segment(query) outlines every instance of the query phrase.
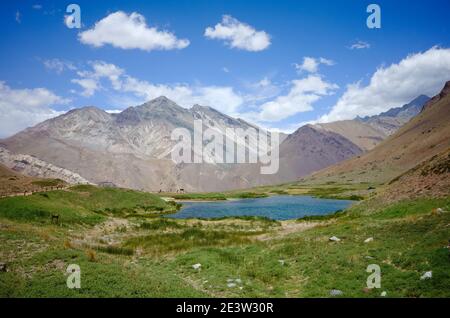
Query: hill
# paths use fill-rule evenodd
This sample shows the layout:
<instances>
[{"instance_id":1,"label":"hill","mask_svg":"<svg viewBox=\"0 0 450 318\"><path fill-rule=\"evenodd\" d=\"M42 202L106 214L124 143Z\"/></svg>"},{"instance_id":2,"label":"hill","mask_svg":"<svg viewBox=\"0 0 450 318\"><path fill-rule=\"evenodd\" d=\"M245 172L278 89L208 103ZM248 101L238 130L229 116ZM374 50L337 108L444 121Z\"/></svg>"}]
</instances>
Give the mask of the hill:
<instances>
[{"instance_id":1,"label":"hill","mask_svg":"<svg viewBox=\"0 0 450 318\"><path fill-rule=\"evenodd\" d=\"M305 179L306 182L321 183L331 182L346 183L355 183L364 182L385 183L413 168L424 161L447 150L450 145L450 125L448 125L450 118L450 82L447 82L441 93L434 97L426 104L421 112L409 122L402 127L394 134L367 153L322 170Z\"/></svg>"}]
</instances>

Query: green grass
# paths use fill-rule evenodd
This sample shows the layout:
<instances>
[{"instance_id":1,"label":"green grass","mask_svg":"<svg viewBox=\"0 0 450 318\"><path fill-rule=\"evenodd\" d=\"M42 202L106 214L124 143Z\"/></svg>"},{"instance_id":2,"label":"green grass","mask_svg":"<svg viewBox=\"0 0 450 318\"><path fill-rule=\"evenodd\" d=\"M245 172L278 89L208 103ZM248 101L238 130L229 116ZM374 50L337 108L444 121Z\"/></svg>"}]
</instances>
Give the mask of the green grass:
<instances>
[{"instance_id":1,"label":"green grass","mask_svg":"<svg viewBox=\"0 0 450 318\"><path fill-rule=\"evenodd\" d=\"M130 214L138 214L172 212L176 211L177 207L152 194L113 188L99 188L88 185L74 186L68 191L61 190L42 193L37 193L30 196L5 198L0 200L0 217L25 222L30 222L51 223L51 215L59 215L60 223L64 224L73 223L78 223L95 224L104 220L106 215L117 215L124 216Z\"/></svg>"},{"instance_id":2,"label":"green grass","mask_svg":"<svg viewBox=\"0 0 450 318\"><path fill-rule=\"evenodd\" d=\"M46 180L41 180L33 181L32 184L37 185L43 187L47 187L63 185L66 183L63 180L59 179L44 179Z\"/></svg>"},{"instance_id":3,"label":"green grass","mask_svg":"<svg viewBox=\"0 0 450 318\"><path fill-rule=\"evenodd\" d=\"M146 214L163 213L175 207L150 194L111 188L100 189L90 186L78 186L69 191L46 192L47 196L40 195L0 199L0 259L8 265L9 271L0 275L0 297L329 297L330 289L341 289L346 297L378 297L383 290L390 297L450 297L449 251L446 247L450 238L450 197L439 199L425 198L388 204L376 199L365 200L333 215L281 222L266 219L246 217L205 220L189 220L167 219L162 217L146 218ZM129 222L126 230L104 228L97 231L101 238L113 238L113 245L96 239L85 245L65 244L67 240L86 237L98 223L112 216ZM65 270L69 264L77 264L81 266L82 287L79 291L66 288ZM381 289L364 291L368 274L365 270L369 264L379 264L382 273ZM319 195L344 194L351 188L346 185L329 184L314 192ZM317 227L283 233L283 229L305 222L319 222ZM50 225L49 215L57 211L61 216L64 227ZM421 274L430 270L434 273L431 280L420 280ZM331 236L339 237L341 242L329 242ZM195 270L191 265L201 263L201 270ZM369 237L374 237L371 243L363 243ZM440 208L445 212L435 213L435 208ZM231 281L235 283L234 288L226 285ZM258 239L262 233L265 239ZM368 186L363 184L358 190Z\"/></svg>"},{"instance_id":4,"label":"green grass","mask_svg":"<svg viewBox=\"0 0 450 318\"><path fill-rule=\"evenodd\" d=\"M238 199L255 198L266 197L269 195L265 193L252 192L247 191L243 192L234 192L220 193L216 192L206 193L196 193L176 194L172 194L169 196L177 200L209 200L213 201L218 200L216 201L231 199Z\"/></svg>"}]
</instances>

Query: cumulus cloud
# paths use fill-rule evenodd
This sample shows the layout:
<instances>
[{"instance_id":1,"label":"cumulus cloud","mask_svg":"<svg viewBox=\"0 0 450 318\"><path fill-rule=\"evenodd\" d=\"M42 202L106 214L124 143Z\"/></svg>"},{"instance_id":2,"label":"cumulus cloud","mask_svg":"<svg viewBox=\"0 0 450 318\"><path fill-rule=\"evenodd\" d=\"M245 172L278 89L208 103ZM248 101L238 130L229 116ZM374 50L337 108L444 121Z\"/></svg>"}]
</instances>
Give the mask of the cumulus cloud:
<instances>
[{"instance_id":1,"label":"cumulus cloud","mask_svg":"<svg viewBox=\"0 0 450 318\"><path fill-rule=\"evenodd\" d=\"M305 57L303 59L303 63L301 64L294 63L295 68L299 71L305 71L311 73L317 73L320 64L322 64L330 66L335 64L334 61L325 58L319 57L321 58Z\"/></svg>"},{"instance_id":2,"label":"cumulus cloud","mask_svg":"<svg viewBox=\"0 0 450 318\"><path fill-rule=\"evenodd\" d=\"M329 113L320 118L320 122L327 122L331 121L355 118L357 116L368 116L375 115L388 110L393 107L397 107L409 102L420 94L425 94L429 96L433 96L441 90L445 82L450 80L450 49L434 47L424 52L409 55L398 63L385 67L380 67L372 76L368 85L364 86L359 82L348 85L346 90Z\"/></svg>"},{"instance_id":3,"label":"cumulus cloud","mask_svg":"<svg viewBox=\"0 0 450 318\"><path fill-rule=\"evenodd\" d=\"M229 15L224 15L221 22L212 27L208 27L205 29L204 36L210 39L215 39L224 40L229 47L255 52L267 49L271 43L269 34L264 31L258 31L249 25L241 22Z\"/></svg>"},{"instance_id":4,"label":"cumulus cloud","mask_svg":"<svg viewBox=\"0 0 450 318\"><path fill-rule=\"evenodd\" d=\"M76 70L76 68L73 64L73 63L55 58L54 59L44 60L43 63L45 67L49 70L55 71L57 74L61 74L63 71L68 70Z\"/></svg>"},{"instance_id":5,"label":"cumulus cloud","mask_svg":"<svg viewBox=\"0 0 450 318\"><path fill-rule=\"evenodd\" d=\"M66 104L70 101L56 95L52 92L44 88L24 89L15 89L11 88L3 82L0 81L0 137L7 137L47 119L57 116L62 113L50 108L55 105L61 105Z\"/></svg>"},{"instance_id":6,"label":"cumulus cloud","mask_svg":"<svg viewBox=\"0 0 450 318\"><path fill-rule=\"evenodd\" d=\"M79 34L79 40L83 43L97 47L101 47L107 44L123 49L139 49L147 51L158 50L163 50L182 49L187 47L190 42L186 39L179 39L171 32L164 30L159 30L155 27L149 27L146 23L145 16L135 12L128 14L122 11L117 11L109 15L95 23L94 27Z\"/></svg>"},{"instance_id":7,"label":"cumulus cloud","mask_svg":"<svg viewBox=\"0 0 450 318\"><path fill-rule=\"evenodd\" d=\"M188 108L195 104L212 106L230 115L234 114L239 106L243 104L243 98L230 87L224 86L214 86L190 85L182 83L166 84L157 84L135 78L127 74L125 70L113 64L102 61L93 61L88 63L91 69L77 72L78 78L71 81L83 87L83 90L81 94L87 97L91 96L102 87L101 81L105 80L110 83L113 90L120 94L131 94L136 97L142 102L150 100L160 96L165 96L174 101L181 106ZM136 101L136 98L128 98L124 100L132 100Z\"/></svg>"},{"instance_id":8,"label":"cumulus cloud","mask_svg":"<svg viewBox=\"0 0 450 318\"><path fill-rule=\"evenodd\" d=\"M362 41L358 41L354 43L348 48L351 49L365 49L370 48L370 44L368 42Z\"/></svg>"},{"instance_id":9,"label":"cumulus cloud","mask_svg":"<svg viewBox=\"0 0 450 318\"><path fill-rule=\"evenodd\" d=\"M98 81L92 78L85 78L81 79L72 79L71 82L80 85L83 89L83 90L80 94L85 97L89 97L94 95L96 91L100 88Z\"/></svg>"},{"instance_id":10,"label":"cumulus cloud","mask_svg":"<svg viewBox=\"0 0 450 318\"><path fill-rule=\"evenodd\" d=\"M317 75L309 75L308 77L301 79L293 80L291 83L291 88L287 94L279 96L272 101L267 102L261 105L259 114L258 115L259 120L270 122L279 121L301 112L304 112L313 110L313 104L322 97L333 93L333 91L339 87L337 85L323 80L321 76Z\"/></svg>"}]
</instances>

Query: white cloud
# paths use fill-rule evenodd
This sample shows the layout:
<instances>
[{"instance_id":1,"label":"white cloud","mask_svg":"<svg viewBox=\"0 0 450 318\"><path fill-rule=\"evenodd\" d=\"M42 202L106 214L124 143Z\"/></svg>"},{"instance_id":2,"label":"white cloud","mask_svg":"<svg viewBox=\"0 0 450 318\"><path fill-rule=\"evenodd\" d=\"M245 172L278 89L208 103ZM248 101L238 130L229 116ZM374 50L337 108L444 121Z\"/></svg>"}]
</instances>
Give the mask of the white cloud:
<instances>
[{"instance_id":1,"label":"white cloud","mask_svg":"<svg viewBox=\"0 0 450 318\"><path fill-rule=\"evenodd\" d=\"M0 80L0 137L7 137L35 124L58 115L62 113L49 108L58 104L62 105L66 104L70 101L56 95L52 92L44 88L26 89L13 89Z\"/></svg>"},{"instance_id":2,"label":"white cloud","mask_svg":"<svg viewBox=\"0 0 450 318\"><path fill-rule=\"evenodd\" d=\"M334 61L320 57L321 58L305 57L303 59L303 63L301 64L294 63L295 68L299 71L305 71L311 73L316 73L318 70L319 65L322 64L330 66L335 64Z\"/></svg>"},{"instance_id":3,"label":"white cloud","mask_svg":"<svg viewBox=\"0 0 450 318\"><path fill-rule=\"evenodd\" d=\"M321 117L319 121L326 122L354 118L358 116L376 115L393 107L400 106L409 102L420 94L425 94L429 96L433 96L440 91L446 81L450 80L450 49L446 49L434 47L425 52L409 55L398 63L385 67L380 67L371 77L370 82L367 86L363 86L358 82L347 86L347 90L340 98L329 113Z\"/></svg>"},{"instance_id":4,"label":"white cloud","mask_svg":"<svg viewBox=\"0 0 450 318\"><path fill-rule=\"evenodd\" d=\"M230 87L224 86L214 86L190 85L181 83L169 84L156 84L143 80L138 79L126 74L125 70L113 64L107 63L103 61L93 61L88 63L92 70L76 72L80 78L72 79L72 82L80 85L84 89L82 95L87 97L91 96L97 91L102 88L101 81L105 79L110 82L112 89L122 95L131 94L139 98L141 103L164 95L183 107L188 108L195 104L212 106L230 115L234 114L239 106L243 103L243 98ZM120 99L126 101L137 101L137 99L129 96L121 96Z\"/></svg>"},{"instance_id":5,"label":"white cloud","mask_svg":"<svg viewBox=\"0 0 450 318\"><path fill-rule=\"evenodd\" d=\"M122 11L118 11L110 14L101 20L95 23L94 27L79 34L79 40L83 43L97 47L101 47L107 44L123 49L139 49L147 51L156 50L163 50L182 49L187 47L190 42L186 39L179 39L171 32L164 30L159 30L155 27L148 27L144 16L135 12L128 14Z\"/></svg>"},{"instance_id":6,"label":"white cloud","mask_svg":"<svg viewBox=\"0 0 450 318\"><path fill-rule=\"evenodd\" d=\"M257 117L260 120L270 122L279 121L301 112L304 112L313 110L313 104L323 96L330 94L339 87L335 84L324 81L319 75L309 75L308 77L292 81L290 90L287 95L279 96L272 101L267 102L261 105L260 111Z\"/></svg>"},{"instance_id":7,"label":"white cloud","mask_svg":"<svg viewBox=\"0 0 450 318\"><path fill-rule=\"evenodd\" d=\"M21 16L22 16L20 12L21 11L16 11L15 16L15 18L16 22L20 24L21 22Z\"/></svg>"},{"instance_id":8,"label":"white cloud","mask_svg":"<svg viewBox=\"0 0 450 318\"><path fill-rule=\"evenodd\" d=\"M73 63L55 58L54 59L44 60L43 63L45 67L49 70L55 71L57 74L61 74L64 70L75 70L76 68L73 64Z\"/></svg>"},{"instance_id":9,"label":"white cloud","mask_svg":"<svg viewBox=\"0 0 450 318\"><path fill-rule=\"evenodd\" d=\"M85 97L88 97L93 96L96 91L100 89L100 88L99 84L97 80L92 78L84 78L80 79L72 79L71 82L80 85L83 89L83 90L80 94Z\"/></svg>"},{"instance_id":10,"label":"white cloud","mask_svg":"<svg viewBox=\"0 0 450 318\"><path fill-rule=\"evenodd\" d=\"M370 48L370 44L368 42L362 41L358 41L354 43L348 48L351 49L363 49Z\"/></svg>"},{"instance_id":11,"label":"white cloud","mask_svg":"<svg viewBox=\"0 0 450 318\"><path fill-rule=\"evenodd\" d=\"M231 71L226 67L223 67L222 70L223 72L228 73Z\"/></svg>"},{"instance_id":12,"label":"white cloud","mask_svg":"<svg viewBox=\"0 0 450 318\"><path fill-rule=\"evenodd\" d=\"M267 49L271 43L269 34L264 31L258 31L248 24L243 23L228 15L224 15L221 22L212 27L208 27L205 29L204 36L211 39L216 39L223 40L232 48L236 48L249 51L261 51Z\"/></svg>"},{"instance_id":13,"label":"white cloud","mask_svg":"<svg viewBox=\"0 0 450 318\"><path fill-rule=\"evenodd\" d=\"M42 9L42 5L38 4L34 4L33 6L32 4L32 8L36 10L41 10Z\"/></svg>"}]
</instances>

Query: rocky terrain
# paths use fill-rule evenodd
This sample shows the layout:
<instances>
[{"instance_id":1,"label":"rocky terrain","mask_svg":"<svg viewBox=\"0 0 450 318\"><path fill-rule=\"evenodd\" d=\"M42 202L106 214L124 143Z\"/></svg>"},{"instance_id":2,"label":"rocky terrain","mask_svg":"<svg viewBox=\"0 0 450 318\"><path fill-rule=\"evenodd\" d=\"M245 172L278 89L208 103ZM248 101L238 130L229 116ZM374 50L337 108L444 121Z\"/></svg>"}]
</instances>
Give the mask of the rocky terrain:
<instances>
[{"instance_id":1,"label":"rocky terrain","mask_svg":"<svg viewBox=\"0 0 450 318\"><path fill-rule=\"evenodd\" d=\"M89 182L78 174L75 173L63 168L54 165L29 155L18 154L14 154L2 147L0 147L0 163L7 168L26 176L40 178L48 178L59 179L71 184L88 184Z\"/></svg>"},{"instance_id":2,"label":"rocky terrain","mask_svg":"<svg viewBox=\"0 0 450 318\"><path fill-rule=\"evenodd\" d=\"M273 175L261 175L261 164L242 163L238 164L218 162L212 152L192 150L191 157L203 156L203 163L176 163L172 161L171 154L178 141L170 136L174 130L181 128L188 132L193 140L194 120L201 120L203 132L208 128L224 134L227 128L246 130L260 128L241 119L235 119L207 106L195 105L187 110L163 96L139 106L128 108L117 114L111 114L92 106L72 110L60 116L40 123L0 142L10 152L2 151L2 162L7 166L19 170L28 175L46 177L56 177L71 183L113 184L117 186L149 191L174 191L181 189L188 191L219 191L292 181L339 162L361 154L371 149L387 137L390 132L419 111L421 102L425 100L424 96L400 108L396 108L377 117L330 123L304 126L288 136L280 135L280 168L278 173ZM234 139L238 145L247 145L247 156L257 153L257 139L237 134L232 134L222 139L220 145L226 158L230 149L224 146ZM389 130L379 127L393 121L397 126L390 126ZM210 136L203 141L203 146L215 137Z\"/></svg>"},{"instance_id":3,"label":"rocky terrain","mask_svg":"<svg viewBox=\"0 0 450 318\"><path fill-rule=\"evenodd\" d=\"M450 81L445 84L441 92L426 103L420 113L391 136L369 152L324 169L307 178L311 182L323 183L328 182L340 182L349 183L367 182L386 183L416 166L445 151L450 147L450 101Z\"/></svg>"},{"instance_id":4,"label":"rocky terrain","mask_svg":"<svg viewBox=\"0 0 450 318\"><path fill-rule=\"evenodd\" d=\"M394 133L401 127L422 111L423 106L427 103L430 98L424 95L420 95L411 102L400 107L393 108L381 114L364 118L358 117L356 119L339 121L321 124L316 124L315 126L334 132L341 135L354 143L363 150L367 151L372 149L386 138Z\"/></svg>"}]
</instances>

